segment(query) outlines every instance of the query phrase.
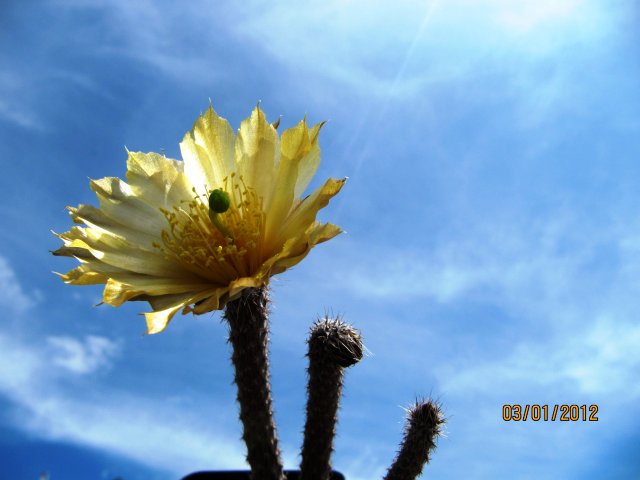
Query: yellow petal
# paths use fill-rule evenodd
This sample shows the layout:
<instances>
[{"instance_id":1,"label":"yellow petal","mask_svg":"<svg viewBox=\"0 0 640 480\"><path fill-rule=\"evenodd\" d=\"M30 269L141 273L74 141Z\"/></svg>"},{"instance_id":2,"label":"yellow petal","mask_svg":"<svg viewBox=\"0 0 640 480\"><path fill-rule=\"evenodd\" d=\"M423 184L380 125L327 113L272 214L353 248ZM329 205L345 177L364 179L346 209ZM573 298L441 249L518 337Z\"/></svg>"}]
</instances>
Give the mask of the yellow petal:
<instances>
[{"instance_id":1,"label":"yellow petal","mask_svg":"<svg viewBox=\"0 0 640 480\"><path fill-rule=\"evenodd\" d=\"M283 239L294 238L304 231L315 222L317 212L328 204L329 200L339 192L346 181L346 179L339 180L329 179L320 187L295 207L282 227L279 232L279 236Z\"/></svg>"},{"instance_id":2,"label":"yellow petal","mask_svg":"<svg viewBox=\"0 0 640 480\"><path fill-rule=\"evenodd\" d=\"M127 166L127 174L131 174L143 177L150 177L159 174L170 183L175 179L178 173L184 172L184 163L153 152L148 153L138 152L132 152L128 151Z\"/></svg>"},{"instance_id":3,"label":"yellow petal","mask_svg":"<svg viewBox=\"0 0 640 480\"><path fill-rule=\"evenodd\" d=\"M224 287L213 291L210 296L202 300L202 302L194 306L189 308L189 310L198 315L209 312L215 310L219 310L223 308L226 302L225 299L228 295L228 288Z\"/></svg>"},{"instance_id":4,"label":"yellow petal","mask_svg":"<svg viewBox=\"0 0 640 480\"><path fill-rule=\"evenodd\" d=\"M241 291L247 288L251 288L260 287L265 283L260 280L254 277L245 277L235 280L229 284L229 299L232 300L236 298L240 295Z\"/></svg>"},{"instance_id":5,"label":"yellow petal","mask_svg":"<svg viewBox=\"0 0 640 480\"><path fill-rule=\"evenodd\" d=\"M77 258L83 264L78 267L65 274L57 274L62 278L65 283L82 285L106 283L109 278L116 278L121 274L128 273L127 271L115 266L107 264L95 258L88 249L76 247L67 247L65 246L52 253L56 255L60 255L59 250L71 250L63 254ZM85 256L81 257L71 254L79 251Z\"/></svg>"},{"instance_id":6,"label":"yellow petal","mask_svg":"<svg viewBox=\"0 0 640 480\"><path fill-rule=\"evenodd\" d=\"M318 168L320 163L320 149L318 143L318 137L320 130L325 123L326 122L321 122L310 129L308 134L310 141L310 145L308 150L300 160L299 165L299 170L294 193L295 198L299 198L307 187Z\"/></svg>"},{"instance_id":7,"label":"yellow petal","mask_svg":"<svg viewBox=\"0 0 640 480\"><path fill-rule=\"evenodd\" d=\"M295 127L288 129L283 132L280 146L281 152L281 158L298 161L306 155L311 148L312 144L309 134L309 130L306 124L305 120L301 120Z\"/></svg>"},{"instance_id":8,"label":"yellow petal","mask_svg":"<svg viewBox=\"0 0 640 480\"><path fill-rule=\"evenodd\" d=\"M232 128L226 120L218 116L211 106L206 113L200 116L193 126L192 130L185 135L180 147L185 166L184 171L196 188L197 192L202 195L206 194L205 186L211 190L223 187L223 179L235 170L234 163L234 148L235 138Z\"/></svg>"},{"instance_id":9,"label":"yellow petal","mask_svg":"<svg viewBox=\"0 0 640 480\"><path fill-rule=\"evenodd\" d=\"M319 224L321 223L316 222L309 228L307 232L309 236L309 241L312 246L325 242L344 232L339 226L329 223Z\"/></svg>"},{"instance_id":10,"label":"yellow petal","mask_svg":"<svg viewBox=\"0 0 640 480\"><path fill-rule=\"evenodd\" d=\"M88 228L73 227L70 231L58 236L65 241L66 245L58 249L54 254L72 256L88 263L91 268L102 273L108 273L111 278L118 272L133 272L160 277L167 277L175 279L188 278L194 275L174 262L167 260L158 252L143 249L131 244L125 239L102 233L94 229Z\"/></svg>"},{"instance_id":11,"label":"yellow petal","mask_svg":"<svg viewBox=\"0 0 640 480\"><path fill-rule=\"evenodd\" d=\"M147 326L147 334L154 334L162 332L166 327L177 311L184 307L187 302L180 304L162 310L144 313Z\"/></svg>"},{"instance_id":12,"label":"yellow petal","mask_svg":"<svg viewBox=\"0 0 640 480\"><path fill-rule=\"evenodd\" d=\"M95 258L87 248L79 247L71 245L65 245L60 247L51 253L55 256L65 256L74 258L80 261L88 261Z\"/></svg>"},{"instance_id":13,"label":"yellow petal","mask_svg":"<svg viewBox=\"0 0 640 480\"><path fill-rule=\"evenodd\" d=\"M161 297L147 299L154 309L154 311L145 313L145 317L147 326L147 334L155 334L163 331L178 310L183 309L184 314L189 305L209 296L209 292L200 292L196 294L168 295Z\"/></svg>"},{"instance_id":14,"label":"yellow petal","mask_svg":"<svg viewBox=\"0 0 640 480\"><path fill-rule=\"evenodd\" d=\"M65 283L77 285L88 285L103 284L107 282L109 277L97 272L86 269L85 264L70 271L66 274L55 273L60 276Z\"/></svg>"},{"instance_id":15,"label":"yellow petal","mask_svg":"<svg viewBox=\"0 0 640 480\"><path fill-rule=\"evenodd\" d=\"M141 293L111 278L107 282L103 292L103 302L116 307L120 305Z\"/></svg>"},{"instance_id":16,"label":"yellow petal","mask_svg":"<svg viewBox=\"0 0 640 480\"><path fill-rule=\"evenodd\" d=\"M211 288L211 285L194 281L197 279L180 279L162 278L130 273L123 273L110 278L105 287L103 294L103 301L108 304L115 306L120 306L123 302L140 295L157 296L198 292Z\"/></svg>"},{"instance_id":17,"label":"yellow petal","mask_svg":"<svg viewBox=\"0 0 640 480\"><path fill-rule=\"evenodd\" d=\"M108 217L100 210L92 206L81 204L77 208L71 207L67 207L74 223L83 223L92 229L102 233L125 239L129 242L144 247L151 248L153 242L158 242L158 235L153 235L135 229L135 224L123 225Z\"/></svg>"},{"instance_id":18,"label":"yellow petal","mask_svg":"<svg viewBox=\"0 0 640 480\"><path fill-rule=\"evenodd\" d=\"M107 264L124 270L151 275L179 278L189 274L176 263L166 259L158 252L144 250L117 237L102 234L95 230L88 228L72 227L69 232L57 235L65 241L65 246L57 250L54 254L76 256L81 253L87 261L97 259Z\"/></svg>"},{"instance_id":19,"label":"yellow petal","mask_svg":"<svg viewBox=\"0 0 640 480\"><path fill-rule=\"evenodd\" d=\"M247 186L253 187L259 196L268 202L277 163L277 157L280 153L278 147L279 139L276 129L268 123L264 114L258 105L254 110L249 118L244 120L241 124L235 146L235 160L238 167L238 171Z\"/></svg>"},{"instance_id":20,"label":"yellow petal","mask_svg":"<svg viewBox=\"0 0 640 480\"><path fill-rule=\"evenodd\" d=\"M117 178L107 177L102 179L90 181L90 187L97 194L100 204L100 210L108 217L119 223L127 225L136 225L137 230L157 236L161 230L166 227L166 220L159 209L153 207L141 200L134 194L129 185Z\"/></svg>"},{"instance_id":21,"label":"yellow petal","mask_svg":"<svg viewBox=\"0 0 640 480\"><path fill-rule=\"evenodd\" d=\"M272 238L274 233L282 224L293 204L295 188L298 178L300 160L308 153L311 147L308 130L304 119L295 127L287 130L283 133L280 146L281 156L278 167L276 179L273 185L273 191L268 202L265 202L266 219L265 230L265 238Z\"/></svg>"},{"instance_id":22,"label":"yellow petal","mask_svg":"<svg viewBox=\"0 0 640 480\"><path fill-rule=\"evenodd\" d=\"M190 201L193 196L191 183L183 172L183 163L155 153L129 152L127 163L127 169L126 178L131 190L137 197L157 211L161 208L170 209L186 201Z\"/></svg>"}]
</instances>

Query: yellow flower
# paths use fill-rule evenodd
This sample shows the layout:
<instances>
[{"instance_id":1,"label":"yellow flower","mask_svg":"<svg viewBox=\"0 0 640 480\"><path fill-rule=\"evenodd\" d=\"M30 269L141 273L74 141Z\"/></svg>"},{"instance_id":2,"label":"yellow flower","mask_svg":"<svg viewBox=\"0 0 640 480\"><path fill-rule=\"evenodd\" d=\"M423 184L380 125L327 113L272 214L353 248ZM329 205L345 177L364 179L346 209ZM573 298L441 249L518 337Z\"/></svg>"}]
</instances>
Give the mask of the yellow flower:
<instances>
[{"instance_id":1,"label":"yellow flower","mask_svg":"<svg viewBox=\"0 0 640 480\"><path fill-rule=\"evenodd\" d=\"M101 208L85 205L67 207L74 222L85 225L57 235L65 243L54 254L76 258L82 265L61 276L66 283L79 285L104 284L103 302L115 306L134 300L148 301L153 312L145 313L148 333L157 333L163 330L177 311L199 314L224 308L225 303L238 297L243 289L267 285L271 277L299 263L315 245L332 238L342 231L338 226L316 222L316 215L342 187L345 181L330 179L304 199L299 199L318 167L320 158L318 138L322 123L309 128L304 120L279 136L258 106L241 125L236 137L229 123L210 109L199 117L180 145L183 162L154 153L128 152L126 182L114 177L89 181L98 198ZM215 189L213 203L228 199L229 206L209 208L209 198Z\"/></svg>"}]
</instances>

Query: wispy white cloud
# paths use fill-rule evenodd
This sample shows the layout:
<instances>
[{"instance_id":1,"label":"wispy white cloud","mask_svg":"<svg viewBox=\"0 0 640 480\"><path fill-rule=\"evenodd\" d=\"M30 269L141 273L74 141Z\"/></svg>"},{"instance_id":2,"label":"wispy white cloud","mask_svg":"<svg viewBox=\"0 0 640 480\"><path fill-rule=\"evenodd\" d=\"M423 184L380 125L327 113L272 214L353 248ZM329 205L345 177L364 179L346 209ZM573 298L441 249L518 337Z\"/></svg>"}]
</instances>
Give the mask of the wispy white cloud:
<instances>
[{"instance_id":1,"label":"wispy white cloud","mask_svg":"<svg viewBox=\"0 0 640 480\"><path fill-rule=\"evenodd\" d=\"M42 100L41 94L51 83L58 82L68 85L73 85L109 100L113 100L113 96L102 88L99 84L88 76L80 73L34 62L20 68L6 70L0 73L0 119L25 129L40 133L50 131L52 126L46 123L46 117L41 114L39 104Z\"/></svg>"},{"instance_id":2,"label":"wispy white cloud","mask_svg":"<svg viewBox=\"0 0 640 480\"><path fill-rule=\"evenodd\" d=\"M63 82L67 84L76 86L80 89L84 90L110 101L116 101L117 97L110 92L97 80L86 74L83 74L76 71L58 69L53 69L47 70L46 75L43 75L43 80Z\"/></svg>"},{"instance_id":3,"label":"wispy white cloud","mask_svg":"<svg viewBox=\"0 0 640 480\"><path fill-rule=\"evenodd\" d=\"M381 464L382 459L377 454L369 442L359 444L358 454L347 458L343 458L340 468L341 472L350 480L362 480L376 478L383 478L388 466L384 467ZM393 458L388 458L389 466Z\"/></svg>"},{"instance_id":4,"label":"wispy white cloud","mask_svg":"<svg viewBox=\"0 0 640 480\"><path fill-rule=\"evenodd\" d=\"M103 12L101 19L104 27L110 32L109 41L105 42L103 34L97 48L98 41L92 42L97 54L112 55L131 59L151 67L168 78L178 79L183 84L197 84L210 81L214 77L224 75L217 58L219 54L203 53L218 50L212 46L220 37L219 32L206 20L218 14L218 9L207 2L197 2L188 5L165 2L161 3L148 1L129 2L124 0L108 1L60 0L51 0L51 6L69 11L78 10L92 11L98 9ZM189 42L188 38L198 38L194 43ZM196 37L195 31L202 33ZM176 30L176 25L182 26Z\"/></svg>"},{"instance_id":5,"label":"wispy white cloud","mask_svg":"<svg viewBox=\"0 0 640 480\"><path fill-rule=\"evenodd\" d=\"M470 223L465 225L464 235L441 235L441 241L423 250L416 247L392 248L384 244L372 245L367 251L352 252L348 247L346 255L359 261L350 262L355 266L345 273L348 281L342 283L355 294L368 297L408 299L424 298L443 303L447 303L477 296L492 300L505 307L516 301L520 309L525 304L555 306L559 297L571 293L573 280L580 276L587 263L598 253L598 244L607 242L589 226L582 225L581 232L578 219L565 212L559 211L551 218L534 222L520 218L518 212L499 214L494 222ZM376 258L376 262L368 261L363 257Z\"/></svg>"},{"instance_id":6,"label":"wispy white cloud","mask_svg":"<svg viewBox=\"0 0 640 480\"><path fill-rule=\"evenodd\" d=\"M9 122L23 128L33 130L44 130L43 126L35 114L27 109L24 105L17 102L13 102L7 98L0 98L0 117Z\"/></svg>"},{"instance_id":7,"label":"wispy white cloud","mask_svg":"<svg viewBox=\"0 0 640 480\"><path fill-rule=\"evenodd\" d=\"M282 2L263 9L264 2L256 0L244 5L235 28L280 61L327 76L367 94L413 96L431 83L457 79L473 70L486 68L487 64L498 61L504 67L514 67L555 54L555 50L561 45L596 41L610 28L598 3L581 1L564 2L559 6L557 2L515 3L502 0L437 2L403 1L395 2L392 9L385 1L333 1L299 7L291 2ZM273 32L287 32L287 35L273 35ZM501 61L505 56L511 60L508 64ZM401 71L400 77L388 73Z\"/></svg>"},{"instance_id":8,"label":"wispy white cloud","mask_svg":"<svg viewBox=\"0 0 640 480\"><path fill-rule=\"evenodd\" d=\"M2 354L0 365L0 394L14 405L12 416L16 427L41 438L70 442L118 454L159 470L165 470L175 475L184 475L198 469L217 468L237 468L244 465L244 450L236 431L228 432L221 428L213 432L196 413L190 399L178 398L172 392L161 398L104 386L95 374L106 371L124 352L122 342L98 335L88 335L81 339L68 335L50 335L43 338L43 334L30 329L27 337L12 329L10 322L0 323L0 350ZM5 259L0 256L0 304L22 323L28 323L28 316L33 314L34 303L25 293L25 289ZM209 419L235 417L235 405L231 403L209 412Z\"/></svg>"},{"instance_id":9,"label":"wispy white cloud","mask_svg":"<svg viewBox=\"0 0 640 480\"><path fill-rule=\"evenodd\" d=\"M27 294L20 284L13 270L5 257L0 256L0 305L15 314L21 314L25 312L36 304L40 294Z\"/></svg>"},{"instance_id":10,"label":"wispy white cloud","mask_svg":"<svg viewBox=\"0 0 640 480\"><path fill-rule=\"evenodd\" d=\"M37 114L37 110L33 108L32 101L29 94L33 85L31 79L17 71L10 69L5 69L0 75L0 119L23 128L36 131L43 131L46 129Z\"/></svg>"},{"instance_id":11,"label":"wispy white cloud","mask_svg":"<svg viewBox=\"0 0 640 480\"><path fill-rule=\"evenodd\" d=\"M0 333L0 348L3 353L3 361L0 365L0 394L11 400L19 409L15 414L16 426L42 438L67 441L112 452L158 469L182 475L198 469L216 468L236 468L244 464L244 454L240 441L229 441L228 431L212 433L191 411L162 398L153 398L105 389L95 385L90 388L75 388L71 391L65 390L65 372L85 374L105 363L103 351L113 347L112 341L91 337L84 342L68 337L49 338L50 344L68 354L72 350L71 356L50 358L50 351Z\"/></svg>"},{"instance_id":12,"label":"wispy white cloud","mask_svg":"<svg viewBox=\"0 0 640 480\"><path fill-rule=\"evenodd\" d=\"M485 72L487 67L505 69L516 76L537 61L555 57L565 45L598 43L613 28L600 3L575 0L559 4L549 1L521 4L500 0L478 2L459 0L451 2L406 0L395 2L392 9L386 1L339 0L301 5L291 1L272 3L256 0L234 5L213 5L202 1L178 6L151 2L52 0L51 5L63 9L99 9L104 12L103 21L111 33L110 43L101 43L100 52L126 56L156 68L166 76L180 78L182 82L198 83L226 73L222 68L220 39L224 37L245 39L247 47L257 58L264 55L309 77L328 78L340 85L348 86L365 97L413 98L432 85L459 79L474 71ZM176 34L175 24L183 25L182 34ZM188 34L198 32L196 43ZM556 75L556 85L562 76Z\"/></svg>"},{"instance_id":13,"label":"wispy white cloud","mask_svg":"<svg viewBox=\"0 0 640 480\"><path fill-rule=\"evenodd\" d=\"M392 304L400 313L405 305L414 312L419 311L417 305L438 306L438 311L447 316L451 305L471 312L468 321L456 319L457 325L426 327L422 318L406 319L407 338L389 345L389 327L366 326L365 333L371 344L385 346L385 373L369 372L368 381L389 384L385 374L406 369L400 387L404 388L410 380L431 387L445 401L455 447L444 441L444 452L438 452L433 468L456 475L457 465L446 464L465 451L465 468L480 472L469 478L501 478L505 474L495 464L501 452L520 468L524 479L554 471L548 478L564 478L566 466L553 457L558 446L569 441L581 443L581 448L571 452L576 462L591 456L606 442L602 425L579 426L570 431L549 424L544 427L515 429L500 419L502 403L558 403L575 402L598 404L610 424L624 425L629 412L640 398L636 379L640 370L640 329L636 317L640 269L639 224L619 213L607 215L605 224L596 217L581 215L578 209L567 210L558 207L547 216L511 215L496 211L490 220L464 222L464 234L446 235L439 231L438 242L431 242L428 248L396 248L398 243L370 245L364 251L343 242L345 258L337 258L336 267L340 289L366 300L365 305ZM484 326L487 305L513 326L503 330L491 323ZM485 439L480 449L473 447L479 438ZM474 305L482 305L482 313L474 313ZM451 345L459 346L452 357ZM542 463L531 462L532 454ZM482 346L485 342L500 348ZM363 316L367 312L351 312Z\"/></svg>"},{"instance_id":14,"label":"wispy white cloud","mask_svg":"<svg viewBox=\"0 0 640 480\"><path fill-rule=\"evenodd\" d=\"M487 359L477 355L467 358L461 356L435 366L434 372L449 415L449 434L456 447L439 450L433 469L468 478L509 478L508 472L518 472L517 478L545 478L562 480L576 474L575 465L595 461L594 466L603 466L602 452L616 447L621 437L633 434L634 426L628 419L636 415L640 391L636 381L640 367L640 354L637 347L640 336L640 328L634 320L615 317L600 317L594 321L586 319L584 329L566 329L546 340L533 341L525 335L510 348ZM548 405L549 421L505 422L502 418L502 408L504 404ZM587 415L594 413L599 421L562 422L550 420L555 404L589 405ZM560 458L556 453L567 445L574 445ZM465 454L465 463L457 463L461 451ZM472 471L473 475L465 475L464 471ZM598 411L589 410L594 405Z\"/></svg>"},{"instance_id":15,"label":"wispy white cloud","mask_svg":"<svg viewBox=\"0 0 640 480\"><path fill-rule=\"evenodd\" d=\"M66 370L72 373L81 374L88 374L100 369L109 369L114 358L119 353L120 347L119 343L102 336L89 335L85 337L84 341L68 336L51 336L46 339L51 351L52 360L53 364Z\"/></svg>"},{"instance_id":16,"label":"wispy white cloud","mask_svg":"<svg viewBox=\"0 0 640 480\"><path fill-rule=\"evenodd\" d=\"M472 364L441 367L438 373L443 390L449 394L464 393L468 395L489 394L497 396L539 392L544 388L546 397L552 391L560 396L572 391L572 396L595 398L623 403L636 401L640 396L640 388L635 380L640 369L640 352L637 347L640 341L640 326L626 319L602 317L594 321L586 320L587 325L581 332L572 329L545 342L531 342L524 339L502 358L478 362L476 357Z\"/></svg>"}]
</instances>

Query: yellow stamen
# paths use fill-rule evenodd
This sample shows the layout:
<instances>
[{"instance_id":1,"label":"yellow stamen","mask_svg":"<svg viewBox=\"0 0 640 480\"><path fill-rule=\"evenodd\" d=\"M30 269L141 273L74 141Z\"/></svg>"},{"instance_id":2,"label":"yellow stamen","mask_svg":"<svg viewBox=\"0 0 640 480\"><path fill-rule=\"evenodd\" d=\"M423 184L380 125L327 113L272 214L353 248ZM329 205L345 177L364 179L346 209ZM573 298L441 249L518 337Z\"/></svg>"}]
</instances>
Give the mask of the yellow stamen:
<instances>
[{"instance_id":1,"label":"yellow stamen","mask_svg":"<svg viewBox=\"0 0 640 480\"><path fill-rule=\"evenodd\" d=\"M229 206L223 213L214 211L210 206L214 190L205 197L193 190L194 196L186 207L174 207L173 211L161 210L169 225L169 229L162 232L162 246L157 243L153 247L160 249L166 256L179 261L189 270L216 281L223 283L251 274L263 261L261 257L265 218L262 209L262 200L253 189L244 184L242 177L233 175L224 179L224 190L216 190L226 195L226 191L232 191L234 196L229 196ZM214 199L214 206L218 210L223 210L219 202L221 193L215 193L219 197Z\"/></svg>"}]
</instances>

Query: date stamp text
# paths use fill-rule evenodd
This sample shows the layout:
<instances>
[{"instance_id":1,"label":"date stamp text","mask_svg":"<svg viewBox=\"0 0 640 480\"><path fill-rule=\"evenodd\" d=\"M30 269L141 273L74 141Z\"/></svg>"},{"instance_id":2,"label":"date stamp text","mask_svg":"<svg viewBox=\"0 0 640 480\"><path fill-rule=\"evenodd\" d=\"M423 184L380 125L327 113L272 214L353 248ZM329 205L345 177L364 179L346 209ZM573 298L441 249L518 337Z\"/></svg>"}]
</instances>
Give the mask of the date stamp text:
<instances>
[{"instance_id":1,"label":"date stamp text","mask_svg":"<svg viewBox=\"0 0 640 480\"><path fill-rule=\"evenodd\" d=\"M502 417L504 421L561 421L566 422L573 421L594 422L598 421L597 412L598 414L598 405L557 404L552 405L524 404L526 405L514 404L505 404L502 408Z\"/></svg>"}]
</instances>

